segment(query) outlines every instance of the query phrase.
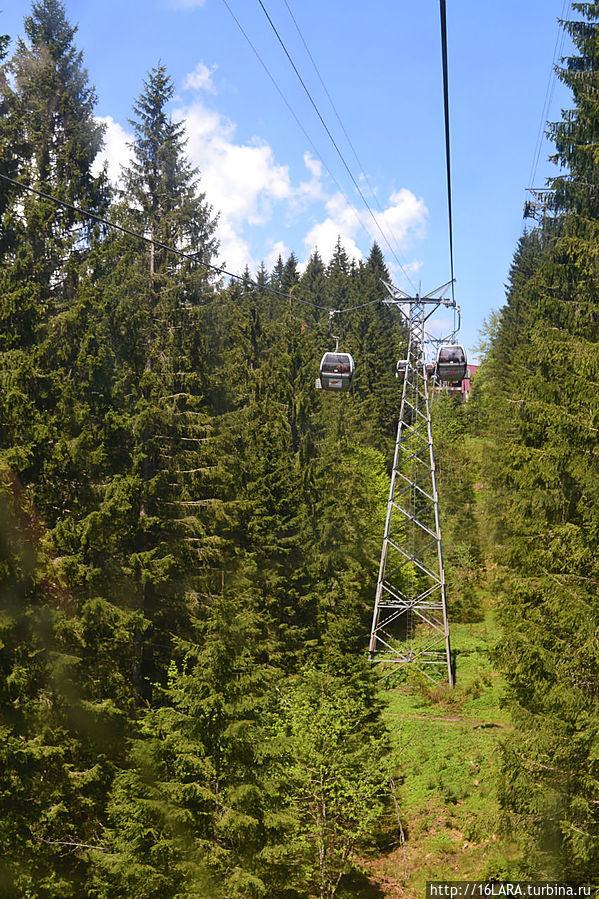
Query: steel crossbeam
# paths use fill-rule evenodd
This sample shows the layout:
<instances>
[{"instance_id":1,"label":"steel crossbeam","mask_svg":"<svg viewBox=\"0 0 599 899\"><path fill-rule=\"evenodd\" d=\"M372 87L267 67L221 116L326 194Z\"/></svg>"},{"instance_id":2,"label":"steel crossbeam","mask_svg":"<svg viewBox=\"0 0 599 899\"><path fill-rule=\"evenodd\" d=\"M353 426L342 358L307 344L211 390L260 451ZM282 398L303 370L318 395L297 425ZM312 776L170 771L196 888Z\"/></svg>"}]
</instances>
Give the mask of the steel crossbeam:
<instances>
[{"instance_id":1,"label":"steel crossbeam","mask_svg":"<svg viewBox=\"0 0 599 899\"><path fill-rule=\"evenodd\" d=\"M446 677L453 688L453 682L437 486L425 355L427 339L425 324L436 309L454 305L452 301L443 298L443 293L450 285L444 286L425 297L410 297L398 290L389 288L391 295L385 302L396 307L406 320L409 328L407 362L403 383L399 418L368 655L372 661L415 668L434 683Z\"/></svg>"}]
</instances>

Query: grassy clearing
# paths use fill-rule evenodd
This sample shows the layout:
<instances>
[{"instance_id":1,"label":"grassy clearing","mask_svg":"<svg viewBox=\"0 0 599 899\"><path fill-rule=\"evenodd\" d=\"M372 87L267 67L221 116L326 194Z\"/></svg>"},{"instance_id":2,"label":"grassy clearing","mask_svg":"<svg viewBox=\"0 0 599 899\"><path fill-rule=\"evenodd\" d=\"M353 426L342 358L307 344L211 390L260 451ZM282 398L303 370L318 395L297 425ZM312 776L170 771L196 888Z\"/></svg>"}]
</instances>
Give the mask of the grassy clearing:
<instances>
[{"instance_id":1,"label":"grassy clearing","mask_svg":"<svg viewBox=\"0 0 599 899\"><path fill-rule=\"evenodd\" d=\"M509 877L516 865L517 847L510 845L502 831L497 796L500 741L509 728L509 719L502 705L503 682L492 665L491 651L500 634L490 611L481 623L452 625L452 646L456 654L456 687L452 692L444 685L433 687L401 686L385 690L388 723L395 737L401 773L398 795L406 842L368 864L385 896L423 897L427 880L482 880L498 876Z\"/></svg>"}]
</instances>

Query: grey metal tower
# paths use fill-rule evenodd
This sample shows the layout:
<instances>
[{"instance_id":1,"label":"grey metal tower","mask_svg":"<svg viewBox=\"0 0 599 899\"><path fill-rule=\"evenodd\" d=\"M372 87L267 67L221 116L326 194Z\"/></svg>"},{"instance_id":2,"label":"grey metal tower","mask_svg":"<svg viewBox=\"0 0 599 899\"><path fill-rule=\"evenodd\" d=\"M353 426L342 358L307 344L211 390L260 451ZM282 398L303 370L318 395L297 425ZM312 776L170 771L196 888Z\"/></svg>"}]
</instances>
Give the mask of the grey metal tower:
<instances>
[{"instance_id":1,"label":"grey metal tower","mask_svg":"<svg viewBox=\"0 0 599 899\"><path fill-rule=\"evenodd\" d=\"M440 306L457 309L453 300L442 298L451 282L425 296L411 297L397 289L388 287L392 296L383 302L396 307L406 320L409 328L408 351L403 367L403 384L399 419L368 657L374 662L413 666L435 683L446 677L453 688L450 641L435 465L430 412L430 386L425 355L427 344L442 342L427 335L424 325Z\"/></svg>"}]
</instances>

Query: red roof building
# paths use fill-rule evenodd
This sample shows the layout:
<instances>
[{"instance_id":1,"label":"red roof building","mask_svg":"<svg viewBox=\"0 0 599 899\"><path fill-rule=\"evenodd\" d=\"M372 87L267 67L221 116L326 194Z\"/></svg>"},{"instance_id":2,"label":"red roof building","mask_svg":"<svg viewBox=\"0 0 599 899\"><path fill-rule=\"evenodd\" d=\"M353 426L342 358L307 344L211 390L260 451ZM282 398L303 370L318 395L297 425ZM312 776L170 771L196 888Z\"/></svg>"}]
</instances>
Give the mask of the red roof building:
<instances>
[{"instance_id":1,"label":"red roof building","mask_svg":"<svg viewBox=\"0 0 599 899\"><path fill-rule=\"evenodd\" d=\"M472 380L478 370L479 366L478 364L468 364L468 370L470 377L463 380L462 385L462 396L464 401L467 401L470 393Z\"/></svg>"}]
</instances>

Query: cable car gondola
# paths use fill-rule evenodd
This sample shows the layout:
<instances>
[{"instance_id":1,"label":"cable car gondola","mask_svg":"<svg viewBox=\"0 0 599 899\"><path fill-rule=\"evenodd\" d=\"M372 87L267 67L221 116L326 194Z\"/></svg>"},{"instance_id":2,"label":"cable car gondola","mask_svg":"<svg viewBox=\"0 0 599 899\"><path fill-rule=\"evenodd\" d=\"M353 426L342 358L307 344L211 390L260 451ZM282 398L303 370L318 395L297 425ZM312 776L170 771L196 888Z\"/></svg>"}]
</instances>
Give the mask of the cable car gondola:
<instances>
[{"instance_id":1,"label":"cable car gondola","mask_svg":"<svg viewBox=\"0 0 599 899\"><path fill-rule=\"evenodd\" d=\"M341 310L329 310L329 334L335 341L335 350L331 352L325 352L320 362L319 377L316 382L316 388L335 391L346 391L350 388L353 378L355 369L354 360L350 354L339 351L339 337L332 333L332 324L334 316Z\"/></svg>"},{"instance_id":2,"label":"cable car gondola","mask_svg":"<svg viewBox=\"0 0 599 899\"><path fill-rule=\"evenodd\" d=\"M439 347L436 360L435 373L437 379L443 382L460 382L465 379L467 370L467 362L466 353L463 346L456 344L446 344Z\"/></svg>"},{"instance_id":3,"label":"cable car gondola","mask_svg":"<svg viewBox=\"0 0 599 899\"><path fill-rule=\"evenodd\" d=\"M401 359L397 361L396 368L396 379L404 380L407 374L409 366L409 360L405 359ZM434 363L430 362L425 364L427 378L434 378L435 368Z\"/></svg>"},{"instance_id":4,"label":"cable car gondola","mask_svg":"<svg viewBox=\"0 0 599 899\"><path fill-rule=\"evenodd\" d=\"M397 360L396 371L396 379L404 380L406 376L409 364L409 360L405 359Z\"/></svg>"},{"instance_id":5,"label":"cable car gondola","mask_svg":"<svg viewBox=\"0 0 599 899\"><path fill-rule=\"evenodd\" d=\"M319 377L321 389L343 391L348 390L351 385L355 369L354 360L350 354L336 351L334 352L327 352L323 355L320 365Z\"/></svg>"}]
</instances>

